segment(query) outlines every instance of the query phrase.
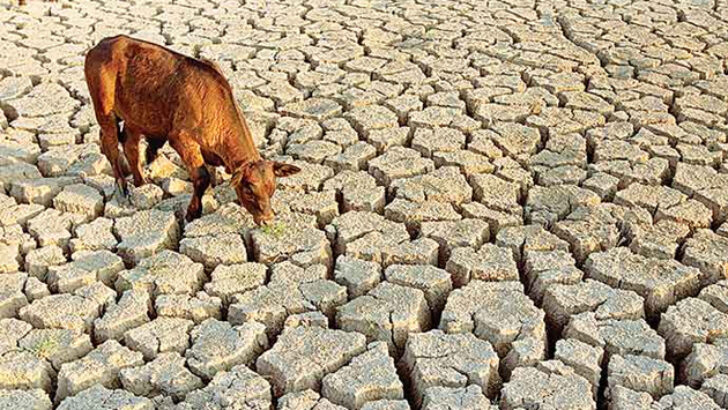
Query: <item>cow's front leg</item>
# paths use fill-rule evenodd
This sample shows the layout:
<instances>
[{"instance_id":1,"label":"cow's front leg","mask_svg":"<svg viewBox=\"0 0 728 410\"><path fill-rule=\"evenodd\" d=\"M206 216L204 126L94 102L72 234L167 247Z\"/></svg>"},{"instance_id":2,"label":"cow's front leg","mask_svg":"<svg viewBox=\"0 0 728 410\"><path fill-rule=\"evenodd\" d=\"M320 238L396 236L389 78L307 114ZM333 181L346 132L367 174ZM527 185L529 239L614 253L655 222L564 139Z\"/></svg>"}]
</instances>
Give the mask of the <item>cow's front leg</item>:
<instances>
[{"instance_id":1,"label":"cow's front leg","mask_svg":"<svg viewBox=\"0 0 728 410\"><path fill-rule=\"evenodd\" d=\"M97 118L100 128L100 134L101 150L111 164L113 173L117 186L122 197L128 198L128 189L118 148L120 135L118 126L114 115L101 115L97 113Z\"/></svg>"},{"instance_id":2,"label":"cow's front leg","mask_svg":"<svg viewBox=\"0 0 728 410\"><path fill-rule=\"evenodd\" d=\"M200 147L190 136L181 133L178 135L170 136L170 144L177 152L185 165L192 180L194 189L192 197L186 213L186 220L189 222L200 217L202 213L202 197L210 183L210 176L205 166Z\"/></svg>"}]
</instances>

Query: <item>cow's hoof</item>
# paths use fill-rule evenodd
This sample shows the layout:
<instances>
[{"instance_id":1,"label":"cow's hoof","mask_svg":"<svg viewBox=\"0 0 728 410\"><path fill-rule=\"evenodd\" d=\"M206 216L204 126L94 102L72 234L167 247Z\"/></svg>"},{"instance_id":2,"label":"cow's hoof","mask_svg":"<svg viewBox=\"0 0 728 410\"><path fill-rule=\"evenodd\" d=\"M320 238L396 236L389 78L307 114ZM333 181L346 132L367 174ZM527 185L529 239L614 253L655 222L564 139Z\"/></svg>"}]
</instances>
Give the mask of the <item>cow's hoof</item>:
<instances>
[{"instance_id":1,"label":"cow's hoof","mask_svg":"<svg viewBox=\"0 0 728 410\"><path fill-rule=\"evenodd\" d=\"M129 191L128 186L125 180L120 179L118 180L117 181L117 187L122 198L126 200L129 199Z\"/></svg>"},{"instance_id":2,"label":"cow's hoof","mask_svg":"<svg viewBox=\"0 0 728 410\"><path fill-rule=\"evenodd\" d=\"M139 179L135 179L134 182L135 187L140 187L149 183L149 179L145 177L143 177Z\"/></svg>"},{"instance_id":3,"label":"cow's hoof","mask_svg":"<svg viewBox=\"0 0 728 410\"><path fill-rule=\"evenodd\" d=\"M185 218L187 222L191 222L201 217L202 211L201 207L191 209L189 207L186 213Z\"/></svg>"}]
</instances>

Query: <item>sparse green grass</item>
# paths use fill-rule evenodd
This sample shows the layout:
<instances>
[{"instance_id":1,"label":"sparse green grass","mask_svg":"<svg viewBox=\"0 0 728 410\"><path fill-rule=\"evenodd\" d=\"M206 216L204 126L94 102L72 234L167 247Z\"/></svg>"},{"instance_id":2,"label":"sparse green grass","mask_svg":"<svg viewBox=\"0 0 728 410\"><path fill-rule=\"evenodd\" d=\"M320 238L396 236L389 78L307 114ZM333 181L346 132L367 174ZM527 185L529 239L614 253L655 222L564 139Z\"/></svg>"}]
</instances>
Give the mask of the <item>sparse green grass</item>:
<instances>
[{"instance_id":1,"label":"sparse green grass","mask_svg":"<svg viewBox=\"0 0 728 410\"><path fill-rule=\"evenodd\" d=\"M273 237L278 238L283 235L286 228L286 224L279 222L275 222L270 224L262 226L261 231L265 234Z\"/></svg>"},{"instance_id":2,"label":"sparse green grass","mask_svg":"<svg viewBox=\"0 0 728 410\"><path fill-rule=\"evenodd\" d=\"M56 350L58 346L58 342L53 339L44 339L39 341L28 349L31 352L37 357L43 359L47 358Z\"/></svg>"}]
</instances>

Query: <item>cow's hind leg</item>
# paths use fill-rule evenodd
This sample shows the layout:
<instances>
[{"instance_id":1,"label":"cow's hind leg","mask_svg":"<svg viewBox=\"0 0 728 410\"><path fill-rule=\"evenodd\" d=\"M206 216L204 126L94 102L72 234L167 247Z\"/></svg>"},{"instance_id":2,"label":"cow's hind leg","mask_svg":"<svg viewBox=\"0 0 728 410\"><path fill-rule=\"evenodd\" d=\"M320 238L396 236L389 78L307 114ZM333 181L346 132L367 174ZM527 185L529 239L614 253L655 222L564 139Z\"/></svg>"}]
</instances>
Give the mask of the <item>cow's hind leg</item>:
<instances>
[{"instance_id":1,"label":"cow's hind leg","mask_svg":"<svg viewBox=\"0 0 728 410\"><path fill-rule=\"evenodd\" d=\"M181 134L179 135L170 135L169 142L179 155L185 165L192 180L194 189L193 195L187 210L186 219L188 222L200 217L202 213L202 197L204 193L210 185L210 176L205 165L200 146L188 135Z\"/></svg>"},{"instance_id":2,"label":"cow's hind leg","mask_svg":"<svg viewBox=\"0 0 728 410\"><path fill-rule=\"evenodd\" d=\"M124 152L133 176L134 185L138 187L144 185L146 180L143 174L142 165L139 154L139 145L141 138L141 133L136 130L126 128L126 135L123 144Z\"/></svg>"}]
</instances>

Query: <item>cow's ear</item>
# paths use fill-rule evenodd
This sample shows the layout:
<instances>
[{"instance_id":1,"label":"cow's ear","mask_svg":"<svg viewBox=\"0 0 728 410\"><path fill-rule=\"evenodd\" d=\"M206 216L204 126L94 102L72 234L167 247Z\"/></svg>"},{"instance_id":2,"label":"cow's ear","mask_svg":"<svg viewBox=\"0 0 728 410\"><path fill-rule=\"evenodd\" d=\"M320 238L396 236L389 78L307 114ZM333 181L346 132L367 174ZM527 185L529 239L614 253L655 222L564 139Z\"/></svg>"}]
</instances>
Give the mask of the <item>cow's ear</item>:
<instances>
[{"instance_id":1,"label":"cow's ear","mask_svg":"<svg viewBox=\"0 0 728 410\"><path fill-rule=\"evenodd\" d=\"M299 167L290 164L279 162L273 162L273 169L275 177L285 177L293 175L301 171Z\"/></svg>"},{"instance_id":2,"label":"cow's ear","mask_svg":"<svg viewBox=\"0 0 728 410\"><path fill-rule=\"evenodd\" d=\"M230 184L234 187L239 185L242 181L245 174L246 169L244 164L233 171L230 181Z\"/></svg>"}]
</instances>

